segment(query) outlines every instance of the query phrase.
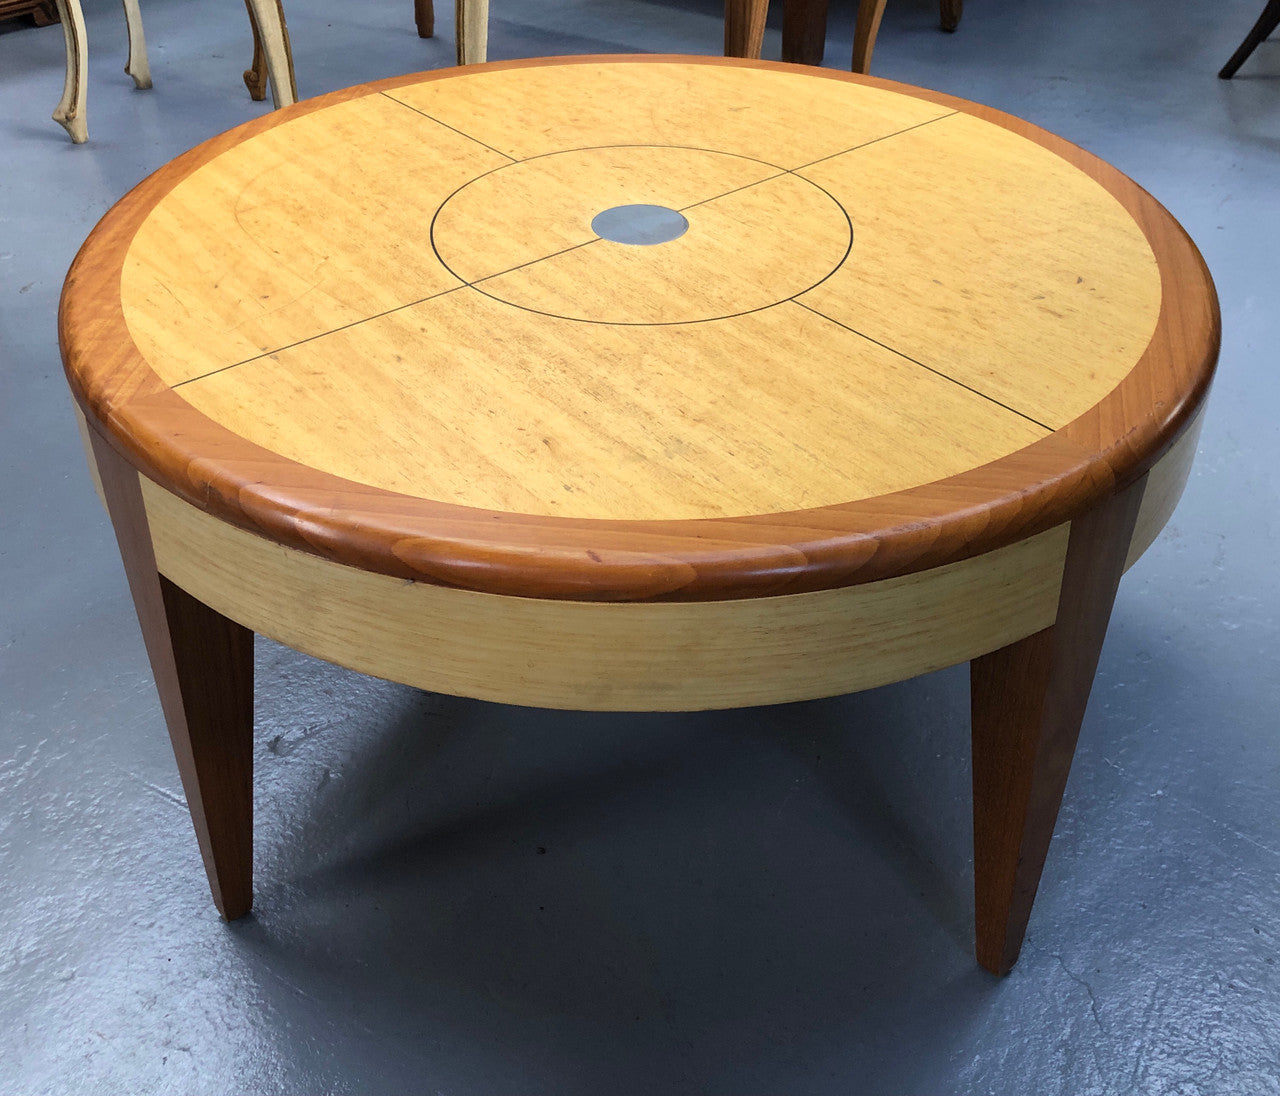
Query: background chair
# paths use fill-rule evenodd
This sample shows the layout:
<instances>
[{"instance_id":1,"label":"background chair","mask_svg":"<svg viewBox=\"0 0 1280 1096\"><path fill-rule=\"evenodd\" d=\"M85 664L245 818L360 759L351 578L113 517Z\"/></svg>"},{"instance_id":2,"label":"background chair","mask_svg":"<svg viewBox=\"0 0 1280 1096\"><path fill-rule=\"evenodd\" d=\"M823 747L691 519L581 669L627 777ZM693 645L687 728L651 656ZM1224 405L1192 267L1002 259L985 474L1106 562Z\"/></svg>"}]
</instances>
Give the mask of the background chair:
<instances>
[{"instance_id":1,"label":"background chair","mask_svg":"<svg viewBox=\"0 0 1280 1096\"><path fill-rule=\"evenodd\" d=\"M725 0L725 52L727 56L760 57L768 0ZM455 0L455 9L458 64L483 63L487 58L487 35L490 0ZM432 0L415 0L415 19L420 37L431 37L434 32L434 13Z\"/></svg>"},{"instance_id":2,"label":"background chair","mask_svg":"<svg viewBox=\"0 0 1280 1096\"><path fill-rule=\"evenodd\" d=\"M821 64L824 58L829 0L785 0L783 28L782 60L815 65ZM852 63L852 71L864 73L868 70L886 0L861 0L857 15ZM955 32L963 13L963 0L940 0L940 25L943 30Z\"/></svg>"},{"instance_id":3,"label":"background chair","mask_svg":"<svg viewBox=\"0 0 1280 1096\"><path fill-rule=\"evenodd\" d=\"M1235 52L1218 74L1221 79L1230 79L1258 45L1268 37L1280 24L1280 0L1269 0L1258 20Z\"/></svg>"},{"instance_id":4,"label":"background chair","mask_svg":"<svg viewBox=\"0 0 1280 1096\"><path fill-rule=\"evenodd\" d=\"M825 45L829 0L785 0L782 55L783 60L816 65L822 62ZM768 0L725 0L725 56L760 57ZM457 31L458 64L482 63L487 57L487 35L489 0L455 0ZM887 0L859 0L851 70L862 73L867 72ZM415 17L420 37L430 37L434 32L434 13L432 0L415 0ZM954 31L962 18L963 0L940 0L940 24L943 30Z\"/></svg>"},{"instance_id":5,"label":"background chair","mask_svg":"<svg viewBox=\"0 0 1280 1096\"><path fill-rule=\"evenodd\" d=\"M253 98L262 100L269 73L276 107L297 100L296 88L281 0L246 0L254 39L254 63L243 76ZM66 43L66 71L62 96L53 113L52 118L64 127L75 144L87 141L87 111L86 78L88 60L86 27L80 0L56 0ZM151 88L152 84L138 0L123 0L128 31L129 51L125 72L131 76L139 89Z\"/></svg>"}]
</instances>

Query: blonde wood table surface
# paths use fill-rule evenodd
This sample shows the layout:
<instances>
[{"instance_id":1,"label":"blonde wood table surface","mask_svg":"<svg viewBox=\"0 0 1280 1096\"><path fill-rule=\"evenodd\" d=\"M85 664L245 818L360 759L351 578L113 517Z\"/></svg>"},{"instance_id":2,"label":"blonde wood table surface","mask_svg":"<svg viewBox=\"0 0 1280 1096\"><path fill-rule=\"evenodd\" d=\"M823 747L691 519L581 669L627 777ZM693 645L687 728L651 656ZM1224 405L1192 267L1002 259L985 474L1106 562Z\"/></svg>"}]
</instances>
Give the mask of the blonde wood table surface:
<instances>
[{"instance_id":1,"label":"blonde wood table surface","mask_svg":"<svg viewBox=\"0 0 1280 1096\"><path fill-rule=\"evenodd\" d=\"M306 101L202 144L137 186L94 229L66 280L59 331L96 479L117 534L217 907L229 919L251 906L252 633L381 677L448 694L564 709L689 710L773 703L857 691L971 659L977 949L985 968L1007 971L1021 946L1119 579L1169 518L1188 474L1220 335L1213 285L1196 249L1166 211L1114 168L1032 125L967 102L866 77L762 62L627 56L517 62L407 76Z\"/></svg>"}]
</instances>

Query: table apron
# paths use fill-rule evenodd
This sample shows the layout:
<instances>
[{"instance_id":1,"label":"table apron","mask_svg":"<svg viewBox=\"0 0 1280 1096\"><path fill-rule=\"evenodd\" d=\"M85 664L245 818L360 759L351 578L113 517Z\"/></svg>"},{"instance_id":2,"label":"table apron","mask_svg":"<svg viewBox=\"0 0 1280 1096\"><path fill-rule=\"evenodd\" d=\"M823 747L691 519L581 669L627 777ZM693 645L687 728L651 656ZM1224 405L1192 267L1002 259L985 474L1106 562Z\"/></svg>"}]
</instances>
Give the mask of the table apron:
<instances>
[{"instance_id":1,"label":"table apron","mask_svg":"<svg viewBox=\"0 0 1280 1096\"><path fill-rule=\"evenodd\" d=\"M141 484L158 571L222 615L297 650L368 674L431 691L500 702L569 710L711 710L810 699L873 688L969 660L1018 641L1055 623L1070 523L990 553L919 573L840 589L774 597L683 603L584 602L519 598L444 587L367 572L286 547L226 523L178 498L143 476ZM1145 551L1173 512L1188 477L1202 416L1198 417L1150 472L1125 567Z\"/></svg>"}]
</instances>

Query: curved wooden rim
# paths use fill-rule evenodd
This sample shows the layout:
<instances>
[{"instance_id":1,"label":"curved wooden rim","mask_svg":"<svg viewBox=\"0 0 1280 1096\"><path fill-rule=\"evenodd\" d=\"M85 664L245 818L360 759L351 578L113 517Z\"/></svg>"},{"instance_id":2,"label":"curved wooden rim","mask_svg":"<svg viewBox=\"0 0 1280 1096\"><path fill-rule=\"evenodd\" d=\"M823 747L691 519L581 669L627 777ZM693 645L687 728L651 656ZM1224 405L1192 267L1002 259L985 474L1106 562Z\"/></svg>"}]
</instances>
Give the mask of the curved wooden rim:
<instances>
[{"instance_id":1,"label":"curved wooden rim","mask_svg":"<svg viewBox=\"0 0 1280 1096\"><path fill-rule=\"evenodd\" d=\"M706 600L774 595L850 585L921 570L987 552L1074 518L1144 473L1178 436L1207 394L1219 350L1220 316L1210 274L1189 236L1154 198L1116 169L1069 142L1010 115L950 96L867 76L788 64L707 57L626 55L531 59L469 67L467 73L534 66L595 63L675 63L758 67L865 84L938 103L1004 127L1056 153L1108 189L1144 231L1159 265L1163 302L1151 341L1128 376L1096 405L1060 430L1016 453L950 478L876 498L803 511L705 520L623 521L558 518L480 510L401 495L316 471L246 441L192 408L160 380L133 344L123 316L120 287L123 261L137 229L156 203L176 184L227 149L276 125L337 103L423 81L457 76L457 68L410 75L344 89L259 118L201 144L144 180L107 213L78 253L63 288L59 320L60 345L72 393L122 453L146 475L209 513L288 545L361 568L415 580L511 595L596 600Z\"/></svg>"}]
</instances>

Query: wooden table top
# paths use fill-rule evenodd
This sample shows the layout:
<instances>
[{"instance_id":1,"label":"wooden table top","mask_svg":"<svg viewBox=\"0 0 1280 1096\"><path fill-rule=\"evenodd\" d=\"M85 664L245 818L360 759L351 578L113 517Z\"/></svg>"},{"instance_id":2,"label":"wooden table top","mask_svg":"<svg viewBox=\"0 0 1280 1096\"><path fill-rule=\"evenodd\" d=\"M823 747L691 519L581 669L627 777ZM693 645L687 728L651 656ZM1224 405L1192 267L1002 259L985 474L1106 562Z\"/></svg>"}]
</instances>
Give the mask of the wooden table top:
<instances>
[{"instance_id":1,"label":"wooden table top","mask_svg":"<svg viewBox=\"0 0 1280 1096\"><path fill-rule=\"evenodd\" d=\"M1218 349L1218 316L1211 281L1198 253L1174 220L1138 186L1093 156L1024 122L944 95L837 72L723 59L626 57L507 63L428 73L345 90L265 117L201 145L146 180L103 218L68 274L60 324L64 358L78 400L142 472L198 506L285 544L384 574L501 593L600 600L704 599L798 592L858 583L970 557L1067 521L1142 473L1175 438L1205 395ZM647 246L599 238L591 226L598 213L636 203L680 212L688 231Z\"/></svg>"}]
</instances>

